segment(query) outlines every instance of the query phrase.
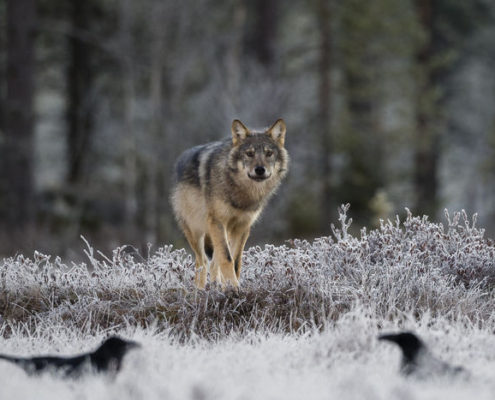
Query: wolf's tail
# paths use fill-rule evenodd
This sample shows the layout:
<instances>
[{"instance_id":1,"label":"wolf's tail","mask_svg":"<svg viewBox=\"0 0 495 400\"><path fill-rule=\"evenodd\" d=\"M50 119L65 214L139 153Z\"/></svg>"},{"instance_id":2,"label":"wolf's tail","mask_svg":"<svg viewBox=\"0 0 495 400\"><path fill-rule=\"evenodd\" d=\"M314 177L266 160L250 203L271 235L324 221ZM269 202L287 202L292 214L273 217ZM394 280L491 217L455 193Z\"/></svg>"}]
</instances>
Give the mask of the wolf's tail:
<instances>
[{"instance_id":1,"label":"wolf's tail","mask_svg":"<svg viewBox=\"0 0 495 400\"><path fill-rule=\"evenodd\" d=\"M213 247L211 239L209 235L205 235L204 242L204 249L205 253L210 260L212 259L213 255Z\"/></svg>"}]
</instances>

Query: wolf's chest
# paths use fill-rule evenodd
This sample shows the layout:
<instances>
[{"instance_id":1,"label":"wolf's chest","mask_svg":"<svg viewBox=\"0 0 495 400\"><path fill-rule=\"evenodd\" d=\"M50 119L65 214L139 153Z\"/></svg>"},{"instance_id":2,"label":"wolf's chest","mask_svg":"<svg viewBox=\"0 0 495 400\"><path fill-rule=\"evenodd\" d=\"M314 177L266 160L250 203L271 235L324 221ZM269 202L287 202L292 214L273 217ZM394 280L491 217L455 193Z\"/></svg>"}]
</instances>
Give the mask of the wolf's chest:
<instances>
[{"instance_id":1,"label":"wolf's chest","mask_svg":"<svg viewBox=\"0 0 495 400\"><path fill-rule=\"evenodd\" d=\"M262 207L258 207L253 210L248 210L250 209L236 207L229 202L217 200L215 207L217 218L219 218L225 226L229 227L240 226L250 226L257 219L261 212Z\"/></svg>"}]
</instances>

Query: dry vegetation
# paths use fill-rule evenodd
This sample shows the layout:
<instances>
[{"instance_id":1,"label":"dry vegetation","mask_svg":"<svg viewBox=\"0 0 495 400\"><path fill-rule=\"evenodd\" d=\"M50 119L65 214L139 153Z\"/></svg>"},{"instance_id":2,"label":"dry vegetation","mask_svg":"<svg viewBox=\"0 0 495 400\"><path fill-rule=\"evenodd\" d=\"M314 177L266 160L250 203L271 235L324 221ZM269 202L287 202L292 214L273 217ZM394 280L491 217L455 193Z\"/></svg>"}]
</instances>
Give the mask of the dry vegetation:
<instances>
[{"instance_id":1,"label":"dry vegetation","mask_svg":"<svg viewBox=\"0 0 495 400\"><path fill-rule=\"evenodd\" d=\"M223 293L213 288L197 292L193 287L193 260L185 250L164 246L145 259L123 247L116 249L110 257L94 251L88 243L86 252L90 263L66 265L58 258L36 253L32 259L21 255L0 261L0 312L2 320L0 334L6 337L22 332L26 334L56 326L93 335L106 330L117 330L132 326L152 327L156 331L168 332L179 340L194 337L220 339L231 333L243 335L251 331L266 333L302 333L332 325L357 307L373 315L376 321L394 321L398 326L411 315L420 320L425 315L482 326L493 322L495 270L495 244L483 237L483 230L476 227L476 215L470 220L465 213L446 214L446 226L407 214L405 221L384 221L379 228L368 232L364 229L358 238L349 233L348 206L340 209L340 228L333 227L333 237L322 237L311 242L295 240L284 246L252 247L244 253L244 267L240 293Z\"/></svg>"}]
</instances>

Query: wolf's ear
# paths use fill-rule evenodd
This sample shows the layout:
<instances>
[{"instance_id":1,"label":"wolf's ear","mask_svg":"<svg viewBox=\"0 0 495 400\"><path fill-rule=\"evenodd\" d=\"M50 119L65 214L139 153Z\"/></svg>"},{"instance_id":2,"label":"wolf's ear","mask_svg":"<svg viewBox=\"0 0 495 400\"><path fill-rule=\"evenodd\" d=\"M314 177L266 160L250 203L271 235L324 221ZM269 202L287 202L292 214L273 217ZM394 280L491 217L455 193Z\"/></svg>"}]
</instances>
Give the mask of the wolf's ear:
<instances>
[{"instance_id":1,"label":"wolf's ear","mask_svg":"<svg viewBox=\"0 0 495 400\"><path fill-rule=\"evenodd\" d=\"M232 130L232 138L233 144L234 146L238 144L248 136L251 135L249 131L246 127L240 120L236 119L232 122L231 132Z\"/></svg>"},{"instance_id":2,"label":"wolf's ear","mask_svg":"<svg viewBox=\"0 0 495 400\"><path fill-rule=\"evenodd\" d=\"M284 121L282 120L284 119L279 119L268 129L267 134L275 141L281 146L284 146L286 130L286 126Z\"/></svg>"}]
</instances>

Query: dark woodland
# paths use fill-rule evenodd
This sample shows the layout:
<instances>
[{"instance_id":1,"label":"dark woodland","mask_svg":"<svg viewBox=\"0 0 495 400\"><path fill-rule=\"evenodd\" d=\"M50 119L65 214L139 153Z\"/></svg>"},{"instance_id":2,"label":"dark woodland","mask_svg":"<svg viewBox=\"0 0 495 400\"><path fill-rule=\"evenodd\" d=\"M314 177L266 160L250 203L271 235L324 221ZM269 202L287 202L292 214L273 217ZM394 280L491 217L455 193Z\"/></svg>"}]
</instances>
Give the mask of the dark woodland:
<instances>
[{"instance_id":1,"label":"dark woodland","mask_svg":"<svg viewBox=\"0 0 495 400\"><path fill-rule=\"evenodd\" d=\"M340 204L350 203L354 229L378 226L381 220L406 215L407 208L434 221L443 221L443 209L479 214L479 222L492 238L495 234L495 5L491 0L385 0L359 1L313 0L304 2L275 0L232 1L218 0L96 0L74 1L46 0L0 0L0 256L37 250L75 259L81 255L82 236L104 253L122 244L134 245L145 257L149 248L171 243L181 248L186 244L174 221L169 200L174 161L185 148L230 136L230 125L235 117L253 129L268 126L281 117L287 124L287 147L292 160L288 177L251 233L247 246L328 235Z\"/></svg>"}]
</instances>

